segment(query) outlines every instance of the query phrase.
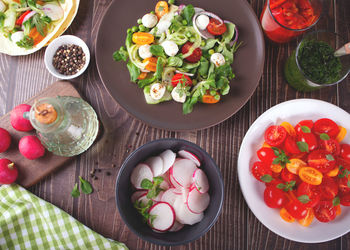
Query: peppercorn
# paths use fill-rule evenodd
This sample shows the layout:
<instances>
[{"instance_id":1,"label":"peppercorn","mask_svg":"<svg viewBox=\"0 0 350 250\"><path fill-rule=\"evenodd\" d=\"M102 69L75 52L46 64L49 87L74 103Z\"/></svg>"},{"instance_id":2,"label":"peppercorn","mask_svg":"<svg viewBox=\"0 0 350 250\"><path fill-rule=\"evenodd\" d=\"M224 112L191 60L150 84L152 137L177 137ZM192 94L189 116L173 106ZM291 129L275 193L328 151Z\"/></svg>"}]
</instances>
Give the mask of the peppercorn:
<instances>
[{"instance_id":1,"label":"peppercorn","mask_svg":"<svg viewBox=\"0 0 350 250\"><path fill-rule=\"evenodd\" d=\"M80 46L72 44L66 44L68 45L63 45L58 48L53 58L52 64L59 73L65 75L74 75L80 71L84 66L86 62L86 56L83 50Z\"/></svg>"}]
</instances>

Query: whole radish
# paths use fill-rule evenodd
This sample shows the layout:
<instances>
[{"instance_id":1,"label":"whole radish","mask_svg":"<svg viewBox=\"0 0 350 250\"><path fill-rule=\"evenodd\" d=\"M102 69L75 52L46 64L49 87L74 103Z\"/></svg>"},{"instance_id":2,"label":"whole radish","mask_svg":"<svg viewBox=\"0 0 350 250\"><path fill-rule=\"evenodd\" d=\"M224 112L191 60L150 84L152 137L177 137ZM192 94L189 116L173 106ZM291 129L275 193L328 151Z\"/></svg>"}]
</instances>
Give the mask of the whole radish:
<instances>
[{"instance_id":1,"label":"whole radish","mask_svg":"<svg viewBox=\"0 0 350 250\"><path fill-rule=\"evenodd\" d=\"M3 158L4 159L0 159L0 184L10 184L14 182L17 178L18 174L18 171L13 162L12 163L9 159Z\"/></svg>"},{"instance_id":2,"label":"whole radish","mask_svg":"<svg viewBox=\"0 0 350 250\"><path fill-rule=\"evenodd\" d=\"M45 154L45 149L40 140L35 136L24 136L19 142L19 150L21 154L25 157L30 160L34 160L41 157Z\"/></svg>"},{"instance_id":3,"label":"whole radish","mask_svg":"<svg viewBox=\"0 0 350 250\"><path fill-rule=\"evenodd\" d=\"M33 128L29 120L25 118L23 116L25 112L29 112L31 108L31 106L26 104L21 104L17 106L11 111L10 121L13 128L19 131L26 132L33 130Z\"/></svg>"},{"instance_id":4,"label":"whole radish","mask_svg":"<svg viewBox=\"0 0 350 250\"><path fill-rule=\"evenodd\" d=\"M10 147L11 141L11 137L8 131L2 128L0 128L0 153L4 152Z\"/></svg>"}]
</instances>

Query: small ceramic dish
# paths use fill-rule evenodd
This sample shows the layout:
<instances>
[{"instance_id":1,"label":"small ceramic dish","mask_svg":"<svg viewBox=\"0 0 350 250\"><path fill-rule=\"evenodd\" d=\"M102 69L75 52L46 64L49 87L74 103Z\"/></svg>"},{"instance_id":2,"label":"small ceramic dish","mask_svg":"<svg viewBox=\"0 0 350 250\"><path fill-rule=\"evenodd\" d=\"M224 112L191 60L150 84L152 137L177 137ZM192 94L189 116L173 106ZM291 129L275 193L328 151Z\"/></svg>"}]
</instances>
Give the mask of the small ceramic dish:
<instances>
[{"instance_id":1,"label":"small ceramic dish","mask_svg":"<svg viewBox=\"0 0 350 250\"><path fill-rule=\"evenodd\" d=\"M45 58L44 56L45 65L49 72L54 76L60 79L62 79L66 80L75 78L81 75L87 68L89 64L90 60L90 52L88 47L85 42L81 39L75 36L71 35L66 35L57 38L50 43L45 52ZM65 45L72 45L70 44L76 45L81 47L85 55L85 63L84 65L76 74L72 75L66 75L59 73L56 69L53 64L53 58L56 52L60 46Z\"/></svg>"}]
</instances>

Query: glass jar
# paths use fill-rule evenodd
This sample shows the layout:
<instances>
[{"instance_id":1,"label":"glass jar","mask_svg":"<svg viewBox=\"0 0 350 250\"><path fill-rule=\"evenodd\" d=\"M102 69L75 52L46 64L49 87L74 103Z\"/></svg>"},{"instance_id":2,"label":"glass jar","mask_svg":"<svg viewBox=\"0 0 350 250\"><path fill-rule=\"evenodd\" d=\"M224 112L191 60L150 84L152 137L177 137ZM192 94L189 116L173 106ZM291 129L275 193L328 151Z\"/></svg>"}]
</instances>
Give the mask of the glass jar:
<instances>
[{"instance_id":1,"label":"glass jar","mask_svg":"<svg viewBox=\"0 0 350 250\"><path fill-rule=\"evenodd\" d=\"M65 96L59 96L55 98L44 98L35 102L30 111L29 118L33 126L36 130L39 138L44 146L55 155L67 157L74 156L82 153L90 147L96 138L98 133L99 125L98 119L96 114L92 107L86 102L80 98Z\"/></svg>"}]
</instances>

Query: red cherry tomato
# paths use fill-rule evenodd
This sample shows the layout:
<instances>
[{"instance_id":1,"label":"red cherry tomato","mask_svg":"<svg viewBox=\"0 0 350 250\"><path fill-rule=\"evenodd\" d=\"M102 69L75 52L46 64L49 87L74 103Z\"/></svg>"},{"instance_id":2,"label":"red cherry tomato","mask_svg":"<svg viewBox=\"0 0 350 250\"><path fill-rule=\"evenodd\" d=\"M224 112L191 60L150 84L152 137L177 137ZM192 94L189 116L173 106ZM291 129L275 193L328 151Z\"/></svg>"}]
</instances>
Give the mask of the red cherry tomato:
<instances>
[{"instance_id":1,"label":"red cherry tomato","mask_svg":"<svg viewBox=\"0 0 350 250\"><path fill-rule=\"evenodd\" d=\"M286 210L296 219L302 219L307 215L308 209L307 211L307 206L299 201L300 200L292 200L285 206Z\"/></svg>"},{"instance_id":2,"label":"red cherry tomato","mask_svg":"<svg viewBox=\"0 0 350 250\"><path fill-rule=\"evenodd\" d=\"M333 200L333 199L338 193L338 187L337 183L332 179L334 178L324 177L322 181L322 183L319 187L320 192L321 200Z\"/></svg>"},{"instance_id":3,"label":"red cherry tomato","mask_svg":"<svg viewBox=\"0 0 350 250\"><path fill-rule=\"evenodd\" d=\"M264 184L267 186L277 187L277 185L283 183L284 185L284 182L280 179L278 177L274 178L271 182L267 183Z\"/></svg>"},{"instance_id":4,"label":"red cherry tomato","mask_svg":"<svg viewBox=\"0 0 350 250\"><path fill-rule=\"evenodd\" d=\"M327 159L327 157L334 157L325 150L316 150L312 152L311 152L308 157L308 165L318 170L322 173L327 173L333 169L335 168L336 162L334 158L332 159L334 160Z\"/></svg>"},{"instance_id":5,"label":"red cherry tomato","mask_svg":"<svg viewBox=\"0 0 350 250\"><path fill-rule=\"evenodd\" d=\"M298 141L300 141L304 142L308 144L308 148L310 152L311 151L315 150L318 146L318 142L316 136L312 133L301 133L298 138Z\"/></svg>"},{"instance_id":6,"label":"red cherry tomato","mask_svg":"<svg viewBox=\"0 0 350 250\"><path fill-rule=\"evenodd\" d=\"M300 121L296 126L295 129L297 133L298 134L305 133L302 130L303 125L304 126L309 128L310 130L311 131L313 127L314 124L312 120L302 120L304 121Z\"/></svg>"},{"instance_id":7,"label":"red cherry tomato","mask_svg":"<svg viewBox=\"0 0 350 250\"><path fill-rule=\"evenodd\" d=\"M341 144L340 147L340 157L344 160L350 165L350 145L348 144Z\"/></svg>"},{"instance_id":8,"label":"red cherry tomato","mask_svg":"<svg viewBox=\"0 0 350 250\"><path fill-rule=\"evenodd\" d=\"M287 137L284 144L285 148L285 151L286 149L287 153L294 154L300 154L301 152L299 148L298 147L296 142L297 142L296 138L291 136L287 136Z\"/></svg>"},{"instance_id":9,"label":"red cherry tomato","mask_svg":"<svg viewBox=\"0 0 350 250\"><path fill-rule=\"evenodd\" d=\"M350 193L346 194L345 194L341 196L340 197L340 204L344 206L350 206Z\"/></svg>"},{"instance_id":10,"label":"red cherry tomato","mask_svg":"<svg viewBox=\"0 0 350 250\"><path fill-rule=\"evenodd\" d=\"M338 178L338 188L341 194L345 194L350 193L350 186L349 188L348 183L349 179L346 177L342 177L344 178Z\"/></svg>"},{"instance_id":11,"label":"red cherry tomato","mask_svg":"<svg viewBox=\"0 0 350 250\"><path fill-rule=\"evenodd\" d=\"M322 201L317 205L314 207L315 216L320 222L328 222L334 220L336 216L336 210L332 203L332 201Z\"/></svg>"},{"instance_id":12,"label":"red cherry tomato","mask_svg":"<svg viewBox=\"0 0 350 250\"><path fill-rule=\"evenodd\" d=\"M200 59L202 55L202 52L200 48L196 48L192 53L191 55L185 58L185 60L191 63L197 63ZM189 42L188 42L184 44L181 51L183 55L184 54L187 54L190 50L192 47L193 43Z\"/></svg>"},{"instance_id":13,"label":"red cherry tomato","mask_svg":"<svg viewBox=\"0 0 350 250\"><path fill-rule=\"evenodd\" d=\"M298 176L290 172L289 172L287 168L284 168L281 173L281 177L283 181L287 182L294 181L298 181L299 177L298 179Z\"/></svg>"},{"instance_id":14,"label":"red cherry tomato","mask_svg":"<svg viewBox=\"0 0 350 250\"><path fill-rule=\"evenodd\" d=\"M288 133L284 127L280 126L273 125L266 129L264 136L266 142L271 146L278 146L284 142L286 138Z\"/></svg>"},{"instance_id":15,"label":"red cherry tomato","mask_svg":"<svg viewBox=\"0 0 350 250\"><path fill-rule=\"evenodd\" d=\"M264 194L264 200L267 205L268 206L272 208L282 208L284 205L286 201L286 197L284 191L281 190L276 187L271 186L267 186L265 189Z\"/></svg>"},{"instance_id":16,"label":"red cherry tomato","mask_svg":"<svg viewBox=\"0 0 350 250\"><path fill-rule=\"evenodd\" d=\"M210 18L210 21L207 27L207 29L211 34L216 36L221 35L226 32L227 28L225 24L226 23L220 23L220 21L214 18Z\"/></svg>"},{"instance_id":17,"label":"red cherry tomato","mask_svg":"<svg viewBox=\"0 0 350 250\"><path fill-rule=\"evenodd\" d=\"M273 161L276 157L274 153L274 150L270 148L264 147L263 147L257 151L257 155L260 160L268 165L271 165Z\"/></svg>"},{"instance_id":18,"label":"red cherry tomato","mask_svg":"<svg viewBox=\"0 0 350 250\"><path fill-rule=\"evenodd\" d=\"M340 144L335 139L331 139L329 140L320 140L320 148L325 150L329 152L331 154L335 156L338 156L340 153Z\"/></svg>"},{"instance_id":19,"label":"red cherry tomato","mask_svg":"<svg viewBox=\"0 0 350 250\"><path fill-rule=\"evenodd\" d=\"M316 206L320 200L320 198L318 186L309 184L304 182L302 182L298 187L297 192L297 196L306 195L309 197L310 201L307 203L306 204L307 207L311 207L311 208Z\"/></svg>"},{"instance_id":20,"label":"red cherry tomato","mask_svg":"<svg viewBox=\"0 0 350 250\"><path fill-rule=\"evenodd\" d=\"M323 133L324 133L328 134L331 138L335 138L338 134L340 130L337 124L333 121L327 118L324 118L317 120L314 125L313 131L317 134L319 135Z\"/></svg>"},{"instance_id":21,"label":"red cherry tomato","mask_svg":"<svg viewBox=\"0 0 350 250\"><path fill-rule=\"evenodd\" d=\"M264 182L261 179L262 176L267 175L272 175L272 171L271 170L265 163L261 162L258 161L253 164L252 170L251 170L254 177L261 182Z\"/></svg>"},{"instance_id":22,"label":"red cherry tomato","mask_svg":"<svg viewBox=\"0 0 350 250\"><path fill-rule=\"evenodd\" d=\"M179 73L177 74L175 74L172 79L171 82L174 88L175 87L179 84L179 83L183 85L184 84L186 86L190 86L192 85L192 81L190 77L186 75Z\"/></svg>"}]
</instances>

